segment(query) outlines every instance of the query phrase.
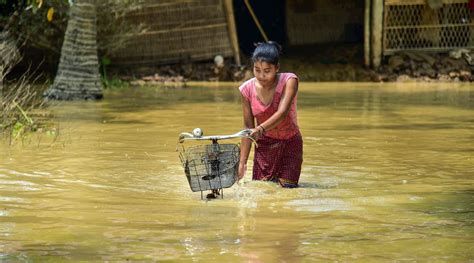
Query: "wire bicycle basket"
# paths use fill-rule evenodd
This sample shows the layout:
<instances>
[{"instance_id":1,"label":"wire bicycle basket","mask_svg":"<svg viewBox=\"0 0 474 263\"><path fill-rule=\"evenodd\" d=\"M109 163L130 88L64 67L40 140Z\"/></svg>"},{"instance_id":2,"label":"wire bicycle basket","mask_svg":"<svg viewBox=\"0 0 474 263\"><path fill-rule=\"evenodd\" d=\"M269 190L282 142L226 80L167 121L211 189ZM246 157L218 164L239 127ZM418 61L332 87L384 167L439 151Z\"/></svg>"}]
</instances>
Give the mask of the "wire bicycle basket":
<instances>
[{"instance_id":1,"label":"wire bicycle basket","mask_svg":"<svg viewBox=\"0 0 474 263\"><path fill-rule=\"evenodd\" d=\"M223 188L229 188L237 181L238 175L238 170L240 158L240 145L235 143L218 144L218 140L237 138L250 138L250 130L243 130L237 133L231 135L215 136L202 136L201 130L197 128L192 133L181 133L179 137L179 143L181 143L181 147L178 147L179 156L187 179L190 187L193 192L201 191L201 199L203 199L203 191L210 190L215 190L220 191L221 198L223 198ZM185 140L211 141L211 144L206 144L188 147L187 150L184 146Z\"/></svg>"}]
</instances>

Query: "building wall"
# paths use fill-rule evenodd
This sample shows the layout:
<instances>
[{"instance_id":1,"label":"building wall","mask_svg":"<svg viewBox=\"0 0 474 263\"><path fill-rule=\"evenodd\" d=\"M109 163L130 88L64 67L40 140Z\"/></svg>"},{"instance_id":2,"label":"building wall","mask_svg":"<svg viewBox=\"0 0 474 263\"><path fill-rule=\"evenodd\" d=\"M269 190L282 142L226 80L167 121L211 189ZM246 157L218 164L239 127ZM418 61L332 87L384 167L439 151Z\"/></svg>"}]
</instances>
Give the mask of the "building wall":
<instances>
[{"instance_id":1,"label":"building wall","mask_svg":"<svg viewBox=\"0 0 474 263\"><path fill-rule=\"evenodd\" d=\"M322 43L335 42L363 42L363 36L364 6L364 0L286 0L286 22L289 44L294 45Z\"/></svg>"}]
</instances>

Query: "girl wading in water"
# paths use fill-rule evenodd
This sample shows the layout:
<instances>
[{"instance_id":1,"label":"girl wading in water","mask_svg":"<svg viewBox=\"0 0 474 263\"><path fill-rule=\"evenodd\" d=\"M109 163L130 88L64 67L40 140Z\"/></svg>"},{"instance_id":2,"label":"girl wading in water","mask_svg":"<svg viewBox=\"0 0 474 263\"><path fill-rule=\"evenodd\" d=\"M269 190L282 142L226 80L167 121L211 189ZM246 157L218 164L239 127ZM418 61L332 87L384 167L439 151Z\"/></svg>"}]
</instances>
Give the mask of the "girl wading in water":
<instances>
[{"instance_id":1,"label":"girl wading in water","mask_svg":"<svg viewBox=\"0 0 474 263\"><path fill-rule=\"evenodd\" d=\"M300 175L302 162L302 137L297 122L297 105L298 77L292 73L279 73L279 58L281 47L275 42L258 44L252 55L253 71L255 77L242 84L239 88L242 96L243 116L245 128L252 129L251 136L257 141L258 145L255 149L252 180L276 181L283 187L297 187ZM251 149L251 140L242 138L239 170L238 174L239 180L244 177L247 167L246 163Z\"/></svg>"}]
</instances>

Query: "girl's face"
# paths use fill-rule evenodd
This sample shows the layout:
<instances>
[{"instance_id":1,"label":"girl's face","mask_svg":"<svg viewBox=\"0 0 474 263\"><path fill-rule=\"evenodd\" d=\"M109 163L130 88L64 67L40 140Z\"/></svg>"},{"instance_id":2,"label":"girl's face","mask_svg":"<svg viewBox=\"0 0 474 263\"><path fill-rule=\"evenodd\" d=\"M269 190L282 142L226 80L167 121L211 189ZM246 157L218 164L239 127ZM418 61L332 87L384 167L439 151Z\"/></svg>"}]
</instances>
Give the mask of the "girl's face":
<instances>
[{"instance_id":1,"label":"girl's face","mask_svg":"<svg viewBox=\"0 0 474 263\"><path fill-rule=\"evenodd\" d=\"M270 85L274 83L276 76L277 73L279 69L279 65L276 65L272 64L262 61L256 61L253 67L253 71L254 75L258 81L261 85Z\"/></svg>"}]
</instances>

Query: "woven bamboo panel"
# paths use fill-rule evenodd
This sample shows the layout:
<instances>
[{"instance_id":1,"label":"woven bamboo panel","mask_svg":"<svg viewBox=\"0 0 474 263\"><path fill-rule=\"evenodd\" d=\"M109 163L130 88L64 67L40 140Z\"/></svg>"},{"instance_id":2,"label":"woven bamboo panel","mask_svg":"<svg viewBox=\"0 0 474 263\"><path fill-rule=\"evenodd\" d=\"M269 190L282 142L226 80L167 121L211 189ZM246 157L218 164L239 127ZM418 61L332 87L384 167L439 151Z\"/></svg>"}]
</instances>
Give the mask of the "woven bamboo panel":
<instances>
[{"instance_id":1,"label":"woven bamboo panel","mask_svg":"<svg viewBox=\"0 0 474 263\"><path fill-rule=\"evenodd\" d=\"M473 11L468 8L468 0L444 0L441 7L433 10L425 1L417 0L386 0L384 10L383 50L383 54L391 54L397 51L405 50L446 51L458 48L474 48L474 30Z\"/></svg>"},{"instance_id":2,"label":"woven bamboo panel","mask_svg":"<svg viewBox=\"0 0 474 263\"><path fill-rule=\"evenodd\" d=\"M115 65L149 65L171 63L185 61L195 61L212 59L217 55L228 57L233 55L228 33L227 24L222 1L218 0L187 0L181 1L145 0L141 9L128 15L125 19L132 24L144 23L146 31L133 36L134 40L127 46L112 54L112 60Z\"/></svg>"}]
</instances>

